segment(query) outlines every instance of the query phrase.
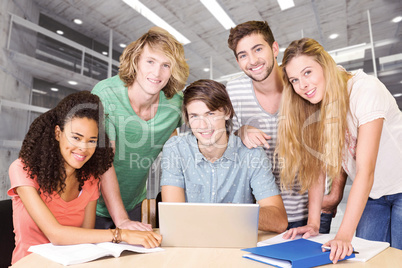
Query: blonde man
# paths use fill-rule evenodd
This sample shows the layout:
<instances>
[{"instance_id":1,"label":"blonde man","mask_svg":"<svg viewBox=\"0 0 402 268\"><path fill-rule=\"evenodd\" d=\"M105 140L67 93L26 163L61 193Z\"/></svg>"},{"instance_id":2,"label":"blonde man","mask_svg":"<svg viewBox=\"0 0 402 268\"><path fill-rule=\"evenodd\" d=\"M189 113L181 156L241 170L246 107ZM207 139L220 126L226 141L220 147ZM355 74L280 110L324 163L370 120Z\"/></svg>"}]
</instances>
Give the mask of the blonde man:
<instances>
[{"instance_id":1,"label":"blonde man","mask_svg":"<svg viewBox=\"0 0 402 268\"><path fill-rule=\"evenodd\" d=\"M113 166L101 177L102 193L97 208L96 228L112 228L116 226L121 228L143 230L152 230L150 225L140 223L141 215L141 203L146 197L146 183L148 170L160 152L163 145L181 123L181 114L182 96L179 92L183 89L189 73L189 68L185 60L183 46L171 35L166 31L158 27L153 27L136 41L127 46L120 58L120 64L119 75L109 78L98 83L94 88L92 92L100 97L105 108L106 127L115 153Z\"/></svg>"}]
</instances>

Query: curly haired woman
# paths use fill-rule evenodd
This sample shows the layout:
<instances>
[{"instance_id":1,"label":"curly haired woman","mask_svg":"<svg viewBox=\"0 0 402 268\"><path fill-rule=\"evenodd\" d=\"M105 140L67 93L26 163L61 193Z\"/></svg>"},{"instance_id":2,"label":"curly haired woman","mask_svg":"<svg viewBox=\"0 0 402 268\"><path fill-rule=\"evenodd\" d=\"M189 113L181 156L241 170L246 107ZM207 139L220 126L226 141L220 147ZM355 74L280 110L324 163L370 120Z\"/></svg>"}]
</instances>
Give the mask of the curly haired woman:
<instances>
[{"instance_id":1,"label":"curly haired woman","mask_svg":"<svg viewBox=\"0 0 402 268\"><path fill-rule=\"evenodd\" d=\"M162 237L152 232L133 231L116 229L112 230L94 230L96 205L99 194L99 177L112 165L113 157L113 152L103 126L103 109L99 98L86 91L82 91L68 96L64 99L54 108L35 119L25 137L18 159L11 164L9 171L11 187L7 193L13 197L13 216L16 245L13 254L12 263L29 254L27 250L30 246L50 242L57 245L104 242L109 241L118 242L123 241L133 244L141 244L147 247L157 247L160 243Z\"/></svg>"}]
</instances>

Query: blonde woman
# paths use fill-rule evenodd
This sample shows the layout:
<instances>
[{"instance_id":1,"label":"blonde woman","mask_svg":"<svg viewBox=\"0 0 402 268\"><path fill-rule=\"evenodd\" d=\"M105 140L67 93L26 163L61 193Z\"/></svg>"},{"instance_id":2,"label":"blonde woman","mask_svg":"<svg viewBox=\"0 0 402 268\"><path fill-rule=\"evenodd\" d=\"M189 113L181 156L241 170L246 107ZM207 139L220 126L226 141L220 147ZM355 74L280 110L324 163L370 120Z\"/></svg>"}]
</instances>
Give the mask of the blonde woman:
<instances>
[{"instance_id":1,"label":"blonde woman","mask_svg":"<svg viewBox=\"0 0 402 268\"><path fill-rule=\"evenodd\" d=\"M402 249L402 178L400 166L402 162L402 114L393 97L383 84L376 78L368 75L360 70L353 74L336 65L334 61L317 41L307 38L292 42L285 52L282 65L284 82L284 89L280 114L284 116L279 121L277 153L283 162L281 177L283 187L290 188L297 173L303 190L309 190L309 216L307 225L289 230L284 237L292 238L301 233L305 238L318 234L321 201L323 197L325 176L333 178L345 171L353 182L343 220L334 240L328 241L325 245L331 247L330 259L335 263L353 252L351 241L354 234L365 239L390 242L392 247Z\"/></svg>"}]
</instances>

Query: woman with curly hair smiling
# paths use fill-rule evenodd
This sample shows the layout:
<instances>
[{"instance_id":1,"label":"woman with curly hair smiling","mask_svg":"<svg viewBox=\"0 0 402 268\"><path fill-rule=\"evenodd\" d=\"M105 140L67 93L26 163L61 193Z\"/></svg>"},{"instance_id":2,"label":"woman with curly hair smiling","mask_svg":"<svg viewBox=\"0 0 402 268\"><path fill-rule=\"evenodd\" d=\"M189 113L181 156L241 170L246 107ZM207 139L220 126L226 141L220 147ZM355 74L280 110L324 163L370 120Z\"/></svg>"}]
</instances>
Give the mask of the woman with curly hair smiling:
<instances>
[{"instance_id":1,"label":"woman with curly hair smiling","mask_svg":"<svg viewBox=\"0 0 402 268\"><path fill-rule=\"evenodd\" d=\"M116 242L125 241L132 244L141 244L148 248L158 246L162 237L152 232L121 230L117 228L113 230L89 230L94 228L96 205L99 194L99 177L111 167L114 155L103 125L103 109L99 98L87 91L82 91L68 96L59 103L57 107L43 114L33 121L23 142L19 158L11 164L9 171L11 187L7 194L13 197L13 216L16 245L12 260L13 264L21 258L28 254L28 248L32 245L41 244L50 242L57 245L104 242L109 241Z\"/></svg>"}]
</instances>

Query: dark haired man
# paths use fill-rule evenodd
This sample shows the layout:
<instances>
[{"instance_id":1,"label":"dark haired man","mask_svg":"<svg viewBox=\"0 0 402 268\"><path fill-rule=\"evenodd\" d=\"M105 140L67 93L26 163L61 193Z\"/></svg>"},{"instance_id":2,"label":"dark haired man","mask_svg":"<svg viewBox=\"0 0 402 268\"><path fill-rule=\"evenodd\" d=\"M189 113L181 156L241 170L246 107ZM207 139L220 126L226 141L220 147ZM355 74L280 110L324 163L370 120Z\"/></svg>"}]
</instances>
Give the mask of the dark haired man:
<instances>
[{"instance_id":1,"label":"dark haired man","mask_svg":"<svg viewBox=\"0 0 402 268\"><path fill-rule=\"evenodd\" d=\"M279 169L281 164L278 159L274 160L274 155L277 133L278 113L283 87L281 70L277 62L277 57L279 53L279 47L267 22L263 21L249 21L238 25L230 30L228 41L229 48L233 51L238 64L245 74L227 83L227 89L236 115L233 121L234 129L248 148L263 146L270 160L275 163L272 171L276 179L276 184L280 185ZM308 192L300 194L300 185L295 185L291 190L283 190L281 194L286 210L289 224L287 229L306 225L308 216ZM322 209L320 233L329 233L331 220L335 216L337 206L342 199L346 176L341 176L333 181L332 188L329 195L325 195Z\"/></svg>"},{"instance_id":2,"label":"dark haired man","mask_svg":"<svg viewBox=\"0 0 402 268\"><path fill-rule=\"evenodd\" d=\"M242 143L240 138L231 133L232 121L234 111L224 85L212 80L199 80L188 86L184 92L183 103L183 116L186 123L190 128L192 133L173 137L164 145L161 165L162 169L161 183L162 187L162 200L169 202L239 203L253 203L257 201L260 206L259 221L259 230L282 232L287 228L287 221L285 209L271 170L271 164L263 150L259 148L248 149Z\"/></svg>"}]
</instances>

